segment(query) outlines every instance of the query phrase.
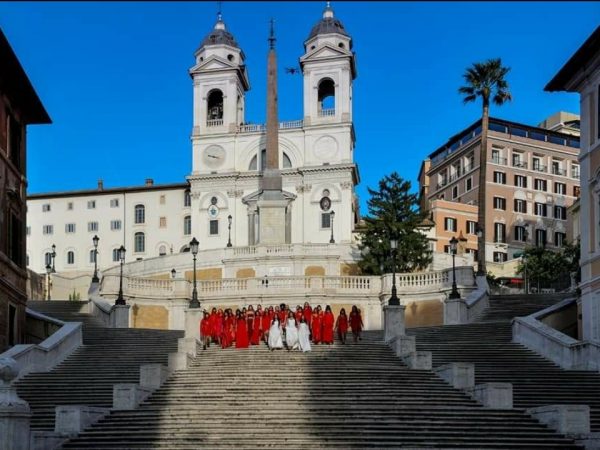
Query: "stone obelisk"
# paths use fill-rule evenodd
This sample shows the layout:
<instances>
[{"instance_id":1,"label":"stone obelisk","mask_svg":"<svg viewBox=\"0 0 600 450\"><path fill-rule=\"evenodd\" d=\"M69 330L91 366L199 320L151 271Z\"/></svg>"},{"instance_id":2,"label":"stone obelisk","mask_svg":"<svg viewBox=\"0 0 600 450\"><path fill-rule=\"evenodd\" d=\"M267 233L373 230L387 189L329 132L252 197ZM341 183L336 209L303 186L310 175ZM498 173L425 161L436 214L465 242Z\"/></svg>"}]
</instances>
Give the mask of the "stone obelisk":
<instances>
[{"instance_id":1,"label":"stone obelisk","mask_svg":"<svg viewBox=\"0 0 600 450\"><path fill-rule=\"evenodd\" d=\"M284 197L282 190L282 176L279 168L278 113L277 82L277 62L275 48L275 41L273 20L271 20L271 27L269 40L267 91L266 155L266 166L262 174L261 191L260 198L257 203L259 210L259 243L264 244L278 244L285 243L286 237L286 210L288 202Z\"/></svg>"}]
</instances>

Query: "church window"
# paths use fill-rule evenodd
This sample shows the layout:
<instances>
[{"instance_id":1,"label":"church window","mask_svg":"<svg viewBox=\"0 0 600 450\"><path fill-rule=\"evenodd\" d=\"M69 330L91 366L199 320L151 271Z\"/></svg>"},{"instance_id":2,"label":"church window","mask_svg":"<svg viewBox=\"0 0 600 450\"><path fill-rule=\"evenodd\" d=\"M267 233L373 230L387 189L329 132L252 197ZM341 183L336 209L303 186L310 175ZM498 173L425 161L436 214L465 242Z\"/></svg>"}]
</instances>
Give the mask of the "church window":
<instances>
[{"instance_id":1,"label":"church window","mask_svg":"<svg viewBox=\"0 0 600 450\"><path fill-rule=\"evenodd\" d=\"M343 49L344 47L345 49L345 46L343 42L340 42L338 45L338 47Z\"/></svg>"},{"instance_id":2,"label":"church window","mask_svg":"<svg viewBox=\"0 0 600 450\"><path fill-rule=\"evenodd\" d=\"M89 260L90 264L94 264L96 260L97 255L96 254L96 250L93 249L89 251Z\"/></svg>"},{"instance_id":3,"label":"church window","mask_svg":"<svg viewBox=\"0 0 600 450\"><path fill-rule=\"evenodd\" d=\"M321 213L321 228L326 229L332 228L331 227L331 212Z\"/></svg>"},{"instance_id":4,"label":"church window","mask_svg":"<svg viewBox=\"0 0 600 450\"><path fill-rule=\"evenodd\" d=\"M191 235L191 228L192 228L191 224L192 224L190 215L188 215L184 217L184 229L183 231L184 235Z\"/></svg>"},{"instance_id":5,"label":"church window","mask_svg":"<svg viewBox=\"0 0 600 450\"><path fill-rule=\"evenodd\" d=\"M210 220L209 223L209 234L212 235L218 235L219 233L219 221L217 220Z\"/></svg>"},{"instance_id":6,"label":"church window","mask_svg":"<svg viewBox=\"0 0 600 450\"><path fill-rule=\"evenodd\" d=\"M227 59L230 61L234 61L234 56L232 54L228 54Z\"/></svg>"},{"instance_id":7,"label":"church window","mask_svg":"<svg viewBox=\"0 0 600 450\"><path fill-rule=\"evenodd\" d=\"M327 211L330 209L331 205L331 201L329 197L325 196L321 198L320 203L320 207L322 211Z\"/></svg>"},{"instance_id":8,"label":"church window","mask_svg":"<svg viewBox=\"0 0 600 450\"><path fill-rule=\"evenodd\" d=\"M166 216L164 216L159 218L159 228L166 228L167 226L167 220Z\"/></svg>"},{"instance_id":9,"label":"church window","mask_svg":"<svg viewBox=\"0 0 600 450\"><path fill-rule=\"evenodd\" d=\"M162 205L166 204L166 197L165 195L161 195L159 198L159 203Z\"/></svg>"},{"instance_id":10,"label":"church window","mask_svg":"<svg viewBox=\"0 0 600 450\"><path fill-rule=\"evenodd\" d=\"M160 245L159 248L159 256L165 256L166 254L166 246L164 245Z\"/></svg>"},{"instance_id":11,"label":"church window","mask_svg":"<svg viewBox=\"0 0 600 450\"><path fill-rule=\"evenodd\" d=\"M50 252L46 252L44 256L45 267L51 265L52 261L52 253Z\"/></svg>"},{"instance_id":12,"label":"church window","mask_svg":"<svg viewBox=\"0 0 600 450\"><path fill-rule=\"evenodd\" d=\"M334 115L335 111L335 84L330 78L326 78L321 80L318 86L318 108L319 116L325 116Z\"/></svg>"},{"instance_id":13,"label":"church window","mask_svg":"<svg viewBox=\"0 0 600 450\"><path fill-rule=\"evenodd\" d=\"M220 90L216 89L210 92L208 96L207 105L208 109L207 114L207 119L210 121L219 120L223 120L223 94Z\"/></svg>"},{"instance_id":14,"label":"church window","mask_svg":"<svg viewBox=\"0 0 600 450\"><path fill-rule=\"evenodd\" d=\"M145 234L142 232L136 232L134 236L134 252L139 253L144 252L145 250Z\"/></svg>"},{"instance_id":15,"label":"church window","mask_svg":"<svg viewBox=\"0 0 600 450\"><path fill-rule=\"evenodd\" d=\"M266 155L266 149L263 149L260 153L260 162L258 158L258 154L252 158L248 167L248 171L253 171L258 170L259 161L260 163L261 171L264 171L266 168L266 164L267 160ZM282 159L280 168L291 168L292 164L291 160L288 155L284 152L282 152Z\"/></svg>"},{"instance_id":16,"label":"church window","mask_svg":"<svg viewBox=\"0 0 600 450\"><path fill-rule=\"evenodd\" d=\"M211 199L211 205L216 205L218 201L217 197L215 196L214 195Z\"/></svg>"},{"instance_id":17,"label":"church window","mask_svg":"<svg viewBox=\"0 0 600 450\"><path fill-rule=\"evenodd\" d=\"M138 204L137 206L136 204L134 211L135 211L135 215L134 220L135 218L135 224L144 224L145 222L145 209L144 205Z\"/></svg>"},{"instance_id":18,"label":"church window","mask_svg":"<svg viewBox=\"0 0 600 450\"><path fill-rule=\"evenodd\" d=\"M112 250L112 261L115 262L119 262L120 260L120 252L118 248L116 248Z\"/></svg>"},{"instance_id":19,"label":"church window","mask_svg":"<svg viewBox=\"0 0 600 450\"><path fill-rule=\"evenodd\" d=\"M74 251L68 251L67 256L67 264L72 265L74 264L75 260L75 255Z\"/></svg>"},{"instance_id":20,"label":"church window","mask_svg":"<svg viewBox=\"0 0 600 450\"><path fill-rule=\"evenodd\" d=\"M282 168L291 168L292 166L291 160L285 152L283 152Z\"/></svg>"},{"instance_id":21,"label":"church window","mask_svg":"<svg viewBox=\"0 0 600 450\"><path fill-rule=\"evenodd\" d=\"M186 190L184 194L184 207L190 207L191 205L191 194L189 190Z\"/></svg>"}]
</instances>

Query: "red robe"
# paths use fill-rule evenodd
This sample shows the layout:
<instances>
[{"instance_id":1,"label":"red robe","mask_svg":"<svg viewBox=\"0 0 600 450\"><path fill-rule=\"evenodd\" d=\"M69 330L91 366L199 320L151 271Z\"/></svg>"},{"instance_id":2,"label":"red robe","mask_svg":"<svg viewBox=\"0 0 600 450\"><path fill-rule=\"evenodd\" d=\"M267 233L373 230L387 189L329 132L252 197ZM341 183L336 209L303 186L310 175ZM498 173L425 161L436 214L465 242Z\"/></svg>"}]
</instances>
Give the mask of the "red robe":
<instances>
[{"instance_id":1,"label":"red robe","mask_svg":"<svg viewBox=\"0 0 600 450\"><path fill-rule=\"evenodd\" d=\"M222 348L226 348L231 346L235 334L234 325L234 317L224 318L223 325L223 330L221 338L221 342Z\"/></svg>"},{"instance_id":2,"label":"red robe","mask_svg":"<svg viewBox=\"0 0 600 450\"><path fill-rule=\"evenodd\" d=\"M247 318L241 317L243 318L237 319L237 326L235 338L236 343L235 344L235 348L247 348L249 345L248 335L247 322Z\"/></svg>"},{"instance_id":3,"label":"red robe","mask_svg":"<svg viewBox=\"0 0 600 450\"><path fill-rule=\"evenodd\" d=\"M265 336L263 335L269 330L272 317L269 313L265 312L263 316L261 318L261 328L262 326L261 332L261 336Z\"/></svg>"},{"instance_id":4,"label":"red robe","mask_svg":"<svg viewBox=\"0 0 600 450\"><path fill-rule=\"evenodd\" d=\"M317 344L321 342L322 336L322 327L321 316L315 313L312 317L312 327L311 329L313 342Z\"/></svg>"},{"instance_id":5,"label":"red robe","mask_svg":"<svg viewBox=\"0 0 600 450\"><path fill-rule=\"evenodd\" d=\"M329 312L325 312L323 316L323 320L322 322L323 326L323 330L322 339L324 343L333 343L334 338L333 335L334 322L334 318L333 314Z\"/></svg>"},{"instance_id":6,"label":"red robe","mask_svg":"<svg viewBox=\"0 0 600 450\"><path fill-rule=\"evenodd\" d=\"M337 325L338 333L343 334L347 333L348 327L348 317L345 315L339 315L337 321Z\"/></svg>"},{"instance_id":7,"label":"red robe","mask_svg":"<svg viewBox=\"0 0 600 450\"><path fill-rule=\"evenodd\" d=\"M221 338L223 334L224 326L224 315L216 314L214 315L214 319L211 315L211 333L213 341L217 342Z\"/></svg>"},{"instance_id":8,"label":"red robe","mask_svg":"<svg viewBox=\"0 0 600 450\"><path fill-rule=\"evenodd\" d=\"M312 308L309 306L308 306L303 309L303 312L305 320L309 327L310 329L312 317Z\"/></svg>"},{"instance_id":9,"label":"red robe","mask_svg":"<svg viewBox=\"0 0 600 450\"><path fill-rule=\"evenodd\" d=\"M355 313L351 312L350 315L350 326L352 330L354 333L359 332L362 330L362 319L360 313Z\"/></svg>"},{"instance_id":10,"label":"red robe","mask_svg":"<svg viewBox=\"0 0 600 450\"><path fill-rule=\"evenodd\" d=\"M297 310L294 314L297 324L301 323L300 322L300 320L303 315L303 311L299 311Z\"/></svg>"},{"instance_id":11,"label":"red robe","mask_svg":"<svg viewBox=\"0 0 600 450\"><path fill-rule=\"evenodd\" d=\"M250 341L252 345L258 345L260 342L261 337L262 333L261 328L263 316L259 314L255 315L253 325L251 337Z\"/></svg>"},{"instance_id":12,"label":"red robe","mask_svg":"<svg viewBox=\"0 0 600 450\"><path fill-rule=\"evenodd\" d=\"M201 336L203 339L207 337L211 336L212 332L211 321L210 317L206 318L203 318L200 322L200 332Z\"/></svg>"},{"instance_id":13,"label":"red robe","mask_svg":"<svg viewBox=\"0 0 600 450\"><path fill-rule=\"evenodd\" d=\"M279 311L278 315L280 323L281 323L282 327L285 327L285 323L287 318L287 312L285 311Z\"/></svg>"},{"instance_id":14,"label":"red robe","mask_svg":"<svg viewBox=\"0 0 600 450\"><path fill-rule=\"evenodd\" d=\"M255 317L255 313L253 312L248 312L246 316L247 323L247 327L248 339L250 340L252 335L254 324Z\"/></svg>"}]
</instances>

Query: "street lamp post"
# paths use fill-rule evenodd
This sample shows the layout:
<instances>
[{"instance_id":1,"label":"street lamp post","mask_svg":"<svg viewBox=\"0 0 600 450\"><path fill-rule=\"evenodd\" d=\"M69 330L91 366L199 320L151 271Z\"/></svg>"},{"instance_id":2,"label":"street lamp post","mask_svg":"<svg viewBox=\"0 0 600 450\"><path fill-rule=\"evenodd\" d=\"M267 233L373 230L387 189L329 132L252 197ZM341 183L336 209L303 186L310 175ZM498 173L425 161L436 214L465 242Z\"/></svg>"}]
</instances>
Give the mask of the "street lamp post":
<instances>
[{"instance_id":1,"label":"street lamp post","mask_svg":"<svg viewBox=\"0 0 600 450\"><path fill-rule=\"evenodd\" d=\"M232 247L231 236L232 217L230 214L228 217L228 229L229 235L228 240L227 247Z\"/></svg>"},{"instance_id":2,"label":"street lamp post","mask_svg":"<svg viewBox=\"0 0 600 450\"><path fill-rule=\"evenodd\" d=\"M390 305L394 305L399 306L400 302L397 293L396 282L395 278L396 262L396 257L398 242L396 238L390 240L391 253L392 257L392 283L391 296L388 303Z\"/></svg>"},{"instance_id":3,"label":"street lamp post","mask_svg":"<svg viewBox=\"0 0 600 450\"><path fill-rule=\"evenodd\" d=\"M173 279L177 278L176 277L176 270L174 267L171 271L172 280Z\"/></svg>"},{"instance_id":4,"label":"street lamp post","mask_svg":"<svg viewBox=\"0 0 600 450\"><path fill-rule=\"evenodd\" d=\"M97 269L97 261L98 249L97 251L99 240L99 236L95 235L92 240L93 240L94 250L94 273L92 278L92 282L94 283L98 283L99 281Z\"/></svg>"},{"instance_id":5,"label":"street lamp post","mask_svg":"<svg viewBox=\"0 0 600 450\"><path fill-rule=\"evenodd\" d=\"M195 237L194 237L190 243L190 249L193 256L193 284L192 299L190 303L189 308L200 308L200 304L198 298L197 286L196 273L196 258L198 253L199 247L199 243Z\"/></svg>"},{"instance_id":6,"label":"street lamp post","mask_svg":"<svg viewBox=\"0 0 600 450\"><path fill-rule=\"evenodd\" d=\"M52 251L51 255L52 259L52 273L56 273L55 266L56 249L56 245L54 243L52 246Z\"/></svg>"},{"instance_id":7,"label":"street lamp post","mask_svg":"<svg viewBox=\"0 0 600 450\"><path fill-rule=\"evenodd\" d=\"M123 245L119 248L120 270L119 289L119 293L117 298L114 305L125 305L126 303L123 296L123 267L125 259L126 250Z\"/></svg>"},{"instance_id":8,"label":"street lamp post","mask_svg":"<svg viewBox=\"0 0 600 450\"><path fill-rule=\"evenodd\" d=\"M457 299L461 297L457 289L456 279L455 264L455 258L457 251L457 247L458 241L454 235L450 241L450 248L452 256L452 269L453 277L452 288L451 292L449 296L450 299Z\"/></svg>"},{"instance_id":9,"label":"street lamp post","mask_svg":"<svg viewBox=\"0 0 600 450\"><path fill-rule=\"evenodd\" d=\"M335 243L334 236L334 230L333 228L334 224L335 212L332 210L330 214L330 221L331 235L329 243Z\"/></svg>"},{"instance_id":10,"label":"street lamp post","mask_svg":"<svg viewBox=\"0 0 600 450\"><path fill-rule=\"evenodd\" d=\"M48 263L45 268L46 270L46 294L45 299L47 300L51 300L50 289L50 278L52 270L52 267Z\"/></svg>"}]
</instances>

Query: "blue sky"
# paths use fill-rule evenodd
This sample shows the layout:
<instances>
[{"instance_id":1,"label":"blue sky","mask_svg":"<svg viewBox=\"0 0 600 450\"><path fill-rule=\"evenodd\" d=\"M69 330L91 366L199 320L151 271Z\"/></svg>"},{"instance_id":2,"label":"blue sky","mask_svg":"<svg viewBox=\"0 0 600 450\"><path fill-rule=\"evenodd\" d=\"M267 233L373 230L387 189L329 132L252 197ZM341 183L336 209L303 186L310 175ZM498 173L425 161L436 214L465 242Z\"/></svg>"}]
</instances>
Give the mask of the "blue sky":
<instances>
[{"instance_id":1,"label":"blue sky","mask_svg":"<svg viewBox=\"0 0 600 450\"><path fill-rule=\"evenodd\" d=\"M28 138L28 176L30 193L95 187L99 177L107 187L143 184L144 178L154 178L156 183L181 182L191 170L192 85L187 70L194 64L193 52L215 23L217 2L1 2L0 24L54 122L50 125L30 127ZM480 104L464 106L457 92L465 68L473 62L499 56L511 69L508 77L514 101L505 107L492 109L492 115L534 126L559 109L578 113L577 95L545 93L542 88L599 24L600 2L426 2L332 2L333 9L353 38L359 73L354 86L354 117L357 137L356 156L362 181L357 190L361 200L361 213L366 214L367 186L374 188L381 177L395 169L414 184L423 158L480 116ZM297 66L303 43L314 23L320 18L325 2L223 2L224 21L245 51L252 89L247 96L247 121L264 122L268 20L276 18L281 121L302 118L302 76L283 74L283 67Z\"/></svg>"}]
</instances>

